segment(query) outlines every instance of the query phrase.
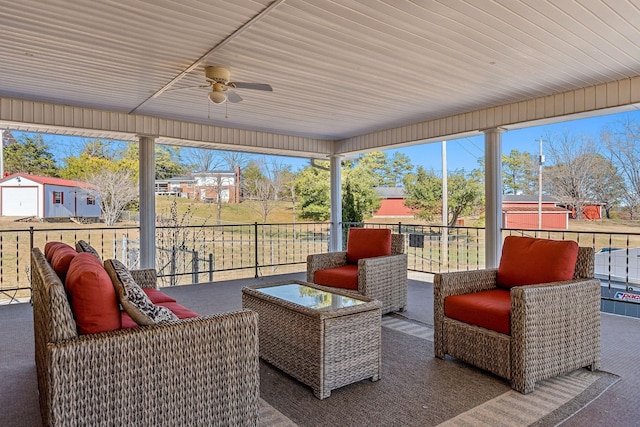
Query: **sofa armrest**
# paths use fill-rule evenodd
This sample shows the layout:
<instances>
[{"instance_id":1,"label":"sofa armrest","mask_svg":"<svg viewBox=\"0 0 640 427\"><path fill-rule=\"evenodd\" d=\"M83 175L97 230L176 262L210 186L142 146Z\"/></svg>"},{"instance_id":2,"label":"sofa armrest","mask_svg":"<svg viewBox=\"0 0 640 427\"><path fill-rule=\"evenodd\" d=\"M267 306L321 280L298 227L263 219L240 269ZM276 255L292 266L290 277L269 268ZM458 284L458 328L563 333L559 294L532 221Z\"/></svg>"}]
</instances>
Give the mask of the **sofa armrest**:
<instances>
[{"instance_id":1,"label":"sofa armrest","mask_svg":"<svg viewBox=\"0 0 640 427\"><path fill-rule=\"evenodd\" d=\"M341 251L337 252L333 252L318 254L307 255L307 282L313 282L315 271L343 266L347 264L346 251Z\"/></svg>"},{"instance_id":2,"label":"sofa armrest","mask_svg":"<svg viewBox=\"0 0 640 427\"><path fill-rule=\"evenodd\" d=\"M138 270L130 270L131 275L136 283L142 288L157 288L157 278L155 269L142 269Z\"/></svg>"},{"instance_id":3,"label":"sofa armrest","mask_svg":"<svg viewBox=\"0 0 640 427\"><path fill-rule=\"evenodd\" d=\"M86 335L73 339L49 344L48 371L49 406L45 423L49 425L99 425L106 419L115 425L128 425L135 421L149 426L169 423L179 425L257 425L259 394L258 330L257 313L245 310L236 312L201 317L92 335ZM130 416L144 416L134 420Z\"/></svg>"},{"instance_id":4,"label":"sofa armrest","mask_svg":"<svg viewBox=\"0 0 640 427\"><path fill-rule=\"evenodd\" d=\"M600 363L600 319L601 287L599 279L575 279L573 280L517 287L511 289L511 307L512 365L523 366L527 374L527 385L524 378L514 378L514 382L521 382L518 386L525 390L532 390L535 382L539 379L548 377L548 371L564 372L568 369L575 369L586 366L596 369ZM536 372L546 373L546 376L536 377Z\"/></svg>"}]
</instances>

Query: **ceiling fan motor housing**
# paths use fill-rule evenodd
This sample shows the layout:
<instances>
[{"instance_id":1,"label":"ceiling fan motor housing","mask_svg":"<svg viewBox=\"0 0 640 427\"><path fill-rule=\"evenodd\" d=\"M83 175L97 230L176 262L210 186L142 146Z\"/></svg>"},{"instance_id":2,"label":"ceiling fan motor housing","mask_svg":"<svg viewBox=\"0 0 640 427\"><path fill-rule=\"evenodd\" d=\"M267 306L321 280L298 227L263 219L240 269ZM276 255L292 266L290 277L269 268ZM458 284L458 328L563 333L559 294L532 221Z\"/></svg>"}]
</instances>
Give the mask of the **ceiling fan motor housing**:
<instances>
[{"instance_id":1,"label":"ceiling fan motor housing","mask_svg":"<svg viewBox=\"0 0 640 427\"><path fill-rule=\"evenodd\" d=\"M206 66L205 69L205 75L207 79L226 85L230 82L230 73L228 69L223 67L217 66Z\"/></svg>"}]
</instances>

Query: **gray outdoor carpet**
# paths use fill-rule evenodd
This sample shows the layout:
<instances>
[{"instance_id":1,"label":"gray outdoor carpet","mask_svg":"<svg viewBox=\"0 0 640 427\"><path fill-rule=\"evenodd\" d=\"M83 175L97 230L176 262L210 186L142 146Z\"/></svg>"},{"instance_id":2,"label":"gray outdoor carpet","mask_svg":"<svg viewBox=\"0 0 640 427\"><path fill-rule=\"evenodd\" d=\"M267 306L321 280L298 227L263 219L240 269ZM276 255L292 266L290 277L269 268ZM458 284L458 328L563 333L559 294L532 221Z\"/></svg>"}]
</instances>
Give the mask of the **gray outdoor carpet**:
<instances>
[{"instance_id":1,"label":"gray outdoor carpet","mask_svg":"<svg viewBox=\"0 0 640 427\"><path fill-rule=\"evenodd\" d=\"M449 357L443 361L433 356L433 330L430 326L395 315L383 316L382 341L383 370L381 379L376 382L365 380L333 391L330 397L321 401L315 397L310 389L267 363L261 361L261 396L265 401L261 413L261 426L436 426L468 426L487 425L494 426L555 425L570 417L596 398L619 379L616 375L579 369L566 375L537 383L534 393L525 395L512 391L506 381Z\"/></svg>"}]
</instances>

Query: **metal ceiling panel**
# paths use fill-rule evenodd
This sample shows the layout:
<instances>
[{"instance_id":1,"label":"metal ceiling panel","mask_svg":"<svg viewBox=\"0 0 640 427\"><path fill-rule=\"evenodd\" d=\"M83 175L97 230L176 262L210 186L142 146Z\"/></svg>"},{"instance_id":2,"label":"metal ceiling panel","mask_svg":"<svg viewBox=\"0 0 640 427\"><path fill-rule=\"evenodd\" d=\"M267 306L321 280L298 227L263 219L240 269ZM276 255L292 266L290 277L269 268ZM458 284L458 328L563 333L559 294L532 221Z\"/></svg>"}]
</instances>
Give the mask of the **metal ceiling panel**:
<instances>
[{"instance_id":1,"label":"metal ceiling panel","mask_svg":"<svg viewBox=\"0 0 640 427\"><path fill-rule=\"evenodd\" d=\"M455 0L449 1L285 0L228 42L224 40L271 4L269 0L212 1L182 0L140 1L40 0L0 1L0 97L30 100L119 112L129 112L196 123L333 140L338 140L401 126L534 99L640 75L640 13L638 1L626 0L545 2L537 0ZM207 89L202 89L205 65L222 65L230 68L232 81L270 83L274 92L236 89L243 102L214 105L207 100ZM155 98L149 97L177 78L176 84ZM180 74L194 64L198 64L184 76Z\"/></svg>"}]
</instances>

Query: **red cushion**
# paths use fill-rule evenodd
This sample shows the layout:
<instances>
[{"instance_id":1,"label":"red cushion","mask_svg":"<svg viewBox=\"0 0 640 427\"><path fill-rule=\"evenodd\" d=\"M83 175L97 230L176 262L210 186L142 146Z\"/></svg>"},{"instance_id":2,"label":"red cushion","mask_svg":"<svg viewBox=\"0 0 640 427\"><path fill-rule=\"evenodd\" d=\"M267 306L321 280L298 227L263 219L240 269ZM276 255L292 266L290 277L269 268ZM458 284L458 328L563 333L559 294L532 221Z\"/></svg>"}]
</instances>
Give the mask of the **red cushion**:
<instances>
[{"instance_id":1,"label":"red cushion","mask_svg":"<svg viewBox=\"0 0 640 427\"><path fill-rule=\"evenodd\" d=\"M176 302L176 300L162 292L154 288L142 288L146 295L148 296L152 303L156 304L166 302Z\"/></svg>"},{"instance_id":2,"label":"red cushion","mask_svg":"<svg viewBox=\"0 0 640 427\"><path fill-rule=\"evenodd\" d=\"M165 307L169 309L180 319L191 318L197 317L200 315L181 305L174 301L169 301L158 303L157 305ZM126 329L140 326L123 310L121 314L122 329Z\"/></svg>"},{"instance_id":3,"label":"red cushion","mask_svg":"<svg viewBox=\"0 0 640 427\"><path fill-rule=\"evenodd\" d=\"M573 241L563 241L514 236L507 236L504 241L502 255L497 274L497 281L498 287L509 289L514 286L553 282L558 281L569 280L573 278L578 252L578 244Z\"/></svg>"},{"instance_id":4,"label":"red cushion","mask_svg":"<svg viewBox=\"0 0 640 427\"><path fill-rule=\"evenodd\" d=\"M494 290L484 291L468 294L450 296L445 298L445 316L467 323L475 325L505 334L510 334L510 311L511 307L510 296L510 291L502 289L496 289Z\"/></svg>"},{"instance_id":5,"label":"red cushion","mask_svg":"<svg viewBox=\"0 0 640 427\"><path fill-rule=\"evenodd\" d=\"M73 249L71 246L63 242L56 241L52 241L45 244L44 250L44 254L47 261L51 262L53 256L57 248L66 247Z\"/></svg>"},{"instance_id":6,"label":"red cushion","mask_svg":"<svg viewBox=\"0 0 640 427\"><path fill-rule=\"evenodd\" d=\"M353 264L343 266L331 269L319 270L314 273L314 283L322 285L348 289L357 290L358 288L358 266Z\"/></svg>"},{"instance_id":7,"label":"red cushion","mask_svg":"<svg viewBox=\"0 0 640 427\"><path fill-rule=\"evenodd\" d=\"M123 329L127 329L137 327L139 326L129 315L126 311L122 310L120 313L121 317L121 328Z\"/></svg>"},{"instance_id":8,"label":"red cushion","mask_svg":"<svg viewBox=\"0 0 640 427\"><path fill-rule=\"evenodd\" d=\"M199 314L185 307L174 301L175 302L162 302L156 305L165 307L172 311L179 319L193 318L199 316Z\"/></svg>"},{"instance_id":9,"label":"red cushion","mask_svg":"<svg viewBox=\"0 0 640 427\"><path fill-rule=\"evenodd\" d=\"M356 264L359 259L391 255L391 230L387 229L378 229L350 228L347 241L347 249L346 254L348 263Z\"/></svg>"},{"instance_id":10,"label":"red cushion","mask_svg":"<svg viewBox=\"0 0 640 427\"><path fill-rule=\"evenodd\" d=\"M72 247L67 245L63 246L56 247L51 260L51 266L60 278L64 284L66 278L67 272L72 261L78 254Z\"/></svg>"},{"instance_id":11,"label":"red cushion","mask_svg":"<svg viewBox=\"0 0 640 427\"><path fill-rule=\"evenodd\" d=\"M79 334L88 334L121 329L121 321L119 308L114 287L109 276L99 260L91 253L76 254L71 262L67 274L65 285L78 330Z\"/></svg>"}]
</instances>

